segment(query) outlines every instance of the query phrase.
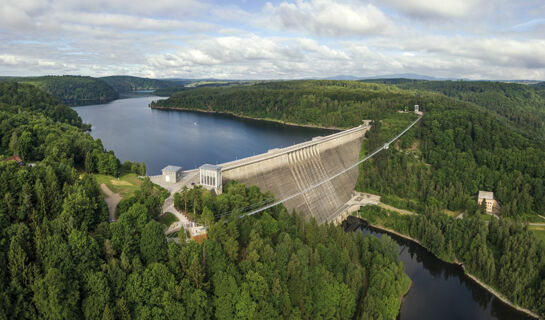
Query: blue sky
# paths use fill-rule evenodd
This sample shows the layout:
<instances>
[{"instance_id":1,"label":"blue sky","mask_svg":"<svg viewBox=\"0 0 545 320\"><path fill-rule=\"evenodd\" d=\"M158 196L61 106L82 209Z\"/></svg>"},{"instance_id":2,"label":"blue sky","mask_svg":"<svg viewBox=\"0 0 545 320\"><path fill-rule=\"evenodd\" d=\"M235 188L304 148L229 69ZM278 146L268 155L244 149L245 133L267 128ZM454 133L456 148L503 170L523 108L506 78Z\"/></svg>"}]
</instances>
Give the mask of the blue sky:
<instances>
[{"instance_id":1,"label":"blue sky","mask_svg":"<svg viewBox=\"0 0 545 320\"><path fill-rule=\"evenodd\" d=\"M135 0L131 1L109 0L2 0L0 7L0 75L11 76L54 74L80 74L94 76L121 74L150 77L264 79L318 78L339 75L369 76L395 74L421 74L442 78L496 79L528 79L545 80L545 0L514 1L506 0L380 0L359 1L305 0L257 1Z\"/></svg>"}]
</instances>

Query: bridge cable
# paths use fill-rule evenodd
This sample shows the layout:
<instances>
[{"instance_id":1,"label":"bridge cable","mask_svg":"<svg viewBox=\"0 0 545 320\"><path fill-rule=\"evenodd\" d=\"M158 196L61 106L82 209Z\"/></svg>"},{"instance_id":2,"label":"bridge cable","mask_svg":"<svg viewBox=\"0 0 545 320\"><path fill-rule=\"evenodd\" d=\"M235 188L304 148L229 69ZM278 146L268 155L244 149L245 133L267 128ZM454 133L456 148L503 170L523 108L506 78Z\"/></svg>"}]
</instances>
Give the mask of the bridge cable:
<instances>
[{"instance_id":1,"label":"bridge cable","mask_svg":"<svg viewBox=\"0 0 545 320\"><path fill-rule=\"evenodd\" d=\"M241 218L245 216L250 216L276 206L282 203L297 197L330 181L334 179L352 169L371 158L382 150L387 149L390 144L394 142L398 139L410 129L419 121L420 121L423 115L421 113L418 118L414 121L405 129L399 134L392 139L387 143L373 152L349 167L326 179L299 192L261 208L242 215L239 217Z\"/></svg>"}]
</instances>

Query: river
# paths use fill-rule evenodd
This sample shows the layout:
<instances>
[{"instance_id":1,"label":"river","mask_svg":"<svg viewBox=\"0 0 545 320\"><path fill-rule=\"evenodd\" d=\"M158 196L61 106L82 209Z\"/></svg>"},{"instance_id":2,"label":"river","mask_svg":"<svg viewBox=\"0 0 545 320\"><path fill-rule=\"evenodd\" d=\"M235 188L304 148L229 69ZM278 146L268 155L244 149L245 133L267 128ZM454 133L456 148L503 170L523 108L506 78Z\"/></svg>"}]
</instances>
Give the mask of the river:
<instances>
[{"instance_id":1,"label":"river","mask_svg":"<svg viewBox=\"0 0 545 320\"><path fill-rule=\"evenodd\" d=\"M408 294L404 297L398 319L403 320L410 320L439 319L443 320L476 319L521 320L528 319L535 319L508 306L465 275L461 267L457 265L447 263L437 258L423 247L411 241L394 235L390 235L399 245L401 262L405 265L405 271L413 282ZM355 232L381 237L384 232L374 228L361 226Z\"/></svg>"},{"instance_id":2,"label":"river","mask_svg":"<svg viewBox=\"0 0 545 320\"><path fill-rule=\"evenodd\" d=\"M91 135L95 138L100 138L105 148L114 151L117 157L122 161L128 160L146 163L148 175L160 174L162 168L168 165L178 165L185 169L193 169L205 163L217 164L266 152L270 149L284 147L309 140L316 136L331 134L333 131L323 129L289 126L276 123L237 118L232 116L197 112L175 111L152 109L148 107L149 102L163 98L151 96L143 96L116 100L106 104L80 106L72 108L77 112L84 122L92 124Z\"/></svg>"},{"instance_id":3,"label":"river","mask_svg":"<svg viewBox=\"0 0 545 320\"><path fill-rule=\"evenodd\" d=\"M311 128L287 126L275 123L236 118L232 116L194 112L158 110L149 108L149 103L160 98L147 96L121 99L105 104L74 107L84 122L92 124L91 136L101 139L106 149L113 150L121 160L144 161L148 169L148 174L159 174L162 167L170 164L192 169L204 163L218 163L265 152L271 148L282 147L309 140L314 136L331 134L333 131ZM400 259L405 266L405 270L413 282L411 289L403 300L399 318L403 320L470 319L532 319L506 305L464 275L460 267L443 262L418 245L401 238L392 236L400 246ZM381 236L381 233L367 228L360 228L359 232Z\"/></svg>"}]
</instances>

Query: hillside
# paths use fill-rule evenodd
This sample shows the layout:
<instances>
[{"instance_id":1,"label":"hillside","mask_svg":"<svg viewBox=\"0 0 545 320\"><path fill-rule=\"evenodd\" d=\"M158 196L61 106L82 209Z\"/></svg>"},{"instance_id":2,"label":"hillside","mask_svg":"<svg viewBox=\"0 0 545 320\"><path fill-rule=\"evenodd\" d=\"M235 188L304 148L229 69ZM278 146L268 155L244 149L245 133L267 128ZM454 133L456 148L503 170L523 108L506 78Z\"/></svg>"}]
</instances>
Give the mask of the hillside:
<instances>
[{"instance_id":1,"label":"hillside","mask_svg":"<svg viewBox=\"0 0 545 320\"><path fill-rule=\"evenodd\" d=\"M464 101L472 102L500 116L513 125L513 127L527 134L536 136L545 139L545 96L543 93L545 86L498 82L478 81L424 81L401 79L381 80L385 83L393 84L400 88L405 89L427 90L435 92Z\"/></svg>"},{"instance_id":2,"label":"hillside","mask_svg":"<svg viewBox=\"0 0 545 320\"><path fill-rule=\"evenodd\" d=\"M117 92L122 93L139 90L153 90L172 87L177 85L177 83L172 81L144 78L129 76L108 76L99 78L114 88Z\"/></svg>"},{"instance_id":3,"label":"hillside","mask_svg":"<svg viewBox=\"0 0 545 320\"><path fill-rule=\"evenodd\" d=\"M175 93L168 99L152 104L152 107L209 111L232 113L237 115L265 119L272 119L284 122L327 127L340 127L345 128L360 125L362 119L378 119L399 109L403 109L417 103L418 99L397 88L349 81L309 81L286 81L259 83L254 85L223 87L202 87Z\"/></svg>"},{"instance_id":4,"label":"hillside","mask_svg":"<svg viewBox=\"0 0 545 320\"><path fill-rule=\"evenodd\" d=\"M56 121L67 123L79 127L83 126L82 121L75 111L63 104L56 98L38 89L32 85L14 82L0 82L0 105L3 110L21 110L30 111L41 114Z\"/></svg>"},{"instance_id":5,"label":"hillside","mask_svg":"<svg viewBox=\"0 0 545 320\"><path fill-rule=\"evenodd\" d=\"M53 76L33 77L17 78L16 82L27 83L33 85L46 92L56 97L68 105L73 105L95 103L104 103L118 98L119 94L111 87L102 80L90 77L82 76Z\"/></svg>"}]
</instances>

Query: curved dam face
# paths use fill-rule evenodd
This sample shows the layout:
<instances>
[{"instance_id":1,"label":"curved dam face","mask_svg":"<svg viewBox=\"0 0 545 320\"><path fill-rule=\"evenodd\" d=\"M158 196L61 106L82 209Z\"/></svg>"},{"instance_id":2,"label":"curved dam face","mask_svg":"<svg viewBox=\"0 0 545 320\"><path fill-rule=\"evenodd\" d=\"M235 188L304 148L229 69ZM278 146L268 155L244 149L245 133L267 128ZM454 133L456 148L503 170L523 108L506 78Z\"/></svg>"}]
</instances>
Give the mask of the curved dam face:
<instances>
[{"instance_id":1,"label":"curved dam face","mask_svg":"<svg viewBox=\"0 0 545 320\"><path fill-rule=\"evenodd\" d=\"M265 154L260 155L222 164L223 183L233 180L260 187L261 191L270 191L274 194L276 199L283 199L319 183L354 164L358 161L362 142L365 132L370 128L368 124L323 137L317 137L310 141L282 149L274 149ZM305 214L307 219L313 216L319 224L334 220L336 211L349 200L354 189L358 174L358 166L334 179L283 203L291 213L292 210Z\"/></svg>"}]
</instances>

